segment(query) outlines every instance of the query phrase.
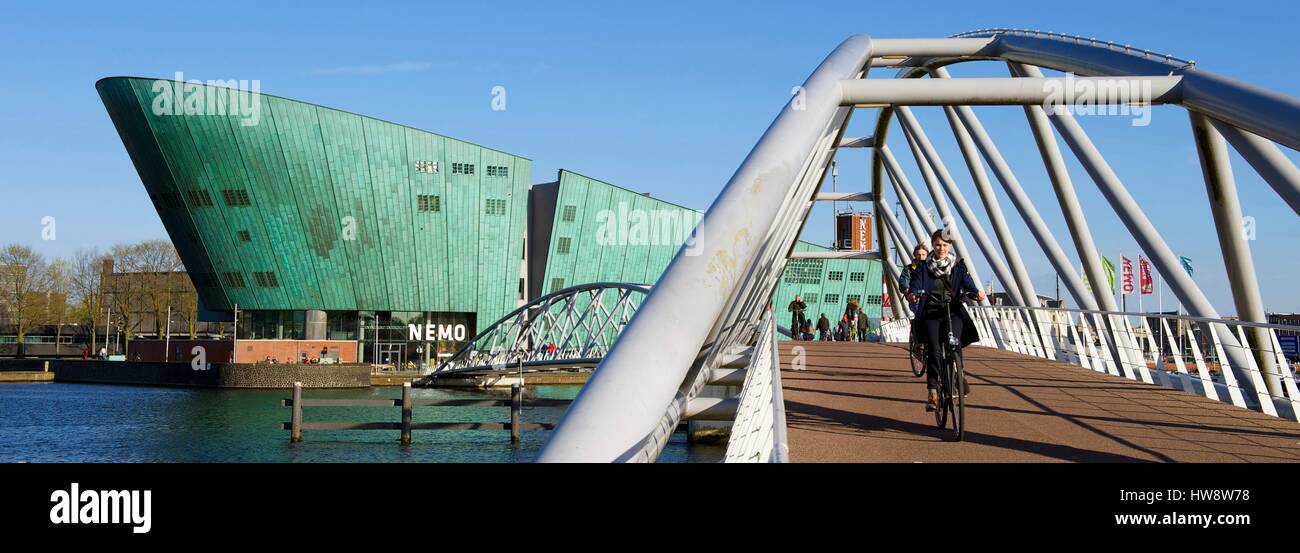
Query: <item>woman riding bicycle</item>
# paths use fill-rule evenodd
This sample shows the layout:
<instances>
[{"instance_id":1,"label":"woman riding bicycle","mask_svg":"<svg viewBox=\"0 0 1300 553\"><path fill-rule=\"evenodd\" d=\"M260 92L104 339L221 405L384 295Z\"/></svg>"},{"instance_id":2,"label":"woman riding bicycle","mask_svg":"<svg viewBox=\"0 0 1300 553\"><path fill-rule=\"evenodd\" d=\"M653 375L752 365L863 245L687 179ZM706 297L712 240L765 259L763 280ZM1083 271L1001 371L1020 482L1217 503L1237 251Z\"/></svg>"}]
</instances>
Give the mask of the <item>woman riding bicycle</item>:
<instances>
[{"instance_id":1,"label":"woman riding bicycle","mask_svg":"<svg viewBox=\"0 0 1300 553\"><path fill-rule=\"evenodd\" d=\"M949 233L945 228L934 232L931 237L933 251L927 260L912 273L909 288L911 293L908 299L917 304L913 332L927 345L925 363L928 393L927 411L933 411L938 407L941 346L948 336L944 318L950 317L951 333L959 338L962 347L978 341L978 332L960 299L969 295L982 302L985 296L975 283L961 260L953 253ZM967 387L963 381L963 391Z\"/></svg>"}]
</instances>

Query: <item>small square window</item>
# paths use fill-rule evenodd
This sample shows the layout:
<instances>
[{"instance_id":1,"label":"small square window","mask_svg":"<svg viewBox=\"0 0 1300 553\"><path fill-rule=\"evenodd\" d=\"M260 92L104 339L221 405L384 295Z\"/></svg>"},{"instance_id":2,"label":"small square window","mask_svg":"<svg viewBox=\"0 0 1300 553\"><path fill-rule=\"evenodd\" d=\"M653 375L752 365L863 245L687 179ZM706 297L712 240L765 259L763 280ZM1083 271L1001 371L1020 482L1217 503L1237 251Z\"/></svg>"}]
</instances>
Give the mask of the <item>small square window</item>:
<instances>
[{"instance_id":1,"label":"small square window","mask_svg":"<svg viewBox=\"0 0 1300 553\"><path fill-rule=\"evenodd\" d=\"M557 248L557 253L562 254L566 254L570 253L571 243L571 237L562 237L558 239Z\"/></svg>"},{"instance_id":2,"label":"small square window","mask_svg":"<svg viewBox=\"0 0 1300 553\"><path fill-rule=\"evenodd\" d=\"M562 221L567 222L571 222L576 220L576 214L577 208L573 205L567 205L563 207L562 217Z\"/></svg>"},{"instance_id":3,"label":"small square window","mask_svg":"<svg viewBox=\"0 0 1300 553\"><path fill-rule=\"evenodd\" d=\"M228 206L235 207L243 207L251 205L250 198L247 191L243 189L227 189L222 191L223 199Z\"/></svg>"},{"instance_id":4,"label":"small square window","mask_svg":"<svg viewBox=\"0 0 1300 553\"><path fill-rule=\"evenodd\" d=\"M844 273L841 271L830 271L828 274L828 281L843 281L844 277Z\"/></svg>"},{"instance_id":5,"label":"small square window","mask_svg":"<svg viewBox=\"0 0 1300 553\"><path fill-rule=\"evenodd\" d=\"M553 278L551 282L551 291L554 292L560 290L564 288L564 278Z\"/></svg>"},{"instance_id":6,"label":"small square window","mask_svg":"<svg viewBox=\"0 0 1300 553\"><path fill-rule=\"evenodd\" d=\"M240 242L246 243L251 242L251 236L248 230L240 230L237 234Z\"/></svg>"},{"instance_id":7,"label":"small square window","mask_svg":"<svg viewBox=\"0 0 1300 553\"><path fill-rule=\"evenodd\" d=\"M213 202L207 190L186 190L185 193L186 198L192 207L213 207Z\"/></svg>"},{"instance_id":8,"label":"small square window","mask_svg":"<svg viewBox=\"0 0 1300 553\"><path fill-rule=\"evenodd\" d=\"M423 212L440 212L440 197L436 195L417 195L417 210Z\"/></svg>"}]
</instances>

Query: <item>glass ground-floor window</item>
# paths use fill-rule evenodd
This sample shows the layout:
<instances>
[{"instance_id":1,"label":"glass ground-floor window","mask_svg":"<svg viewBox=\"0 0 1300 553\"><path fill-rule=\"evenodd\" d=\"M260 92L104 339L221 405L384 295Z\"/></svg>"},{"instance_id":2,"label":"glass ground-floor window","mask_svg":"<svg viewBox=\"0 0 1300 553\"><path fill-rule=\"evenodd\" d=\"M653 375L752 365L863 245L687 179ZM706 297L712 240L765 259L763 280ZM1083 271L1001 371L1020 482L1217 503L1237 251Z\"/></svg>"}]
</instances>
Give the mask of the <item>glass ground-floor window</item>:
<instances>
[{"instance_id":1,"label":"glass ground-floor window","mask_svg":"<svg viewBox=\"0 0 1300 553\"><path fill-rule=\"evenodd\" d=\"M447 312L364 312L357 312L358 342L361 362L394 366L398 368L421 369L433 367L442 359L449 357L466 344L477 333L475 313Z\"/></svg>"},{"instance_id":2,"label":"glass ground-floor window","mask_svg":"<svg viewBox=\"0 0 1300 553\"><path fill-rule=\"evenodd\" d=\"M267 310L265 311L239 311L237 338L241 340L248 339L291 340L304 340L305 326L305 311Z\"/></svg>"}]
</instances>

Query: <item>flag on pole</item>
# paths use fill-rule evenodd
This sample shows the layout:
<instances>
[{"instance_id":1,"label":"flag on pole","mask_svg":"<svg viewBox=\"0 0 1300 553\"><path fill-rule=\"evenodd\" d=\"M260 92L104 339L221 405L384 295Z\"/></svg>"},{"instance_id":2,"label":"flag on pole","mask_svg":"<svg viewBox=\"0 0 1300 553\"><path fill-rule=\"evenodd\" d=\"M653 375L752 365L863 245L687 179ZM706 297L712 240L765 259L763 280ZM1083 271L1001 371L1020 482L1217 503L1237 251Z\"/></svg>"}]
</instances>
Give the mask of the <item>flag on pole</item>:
<instances>
[{"instance_id":1,"label":"flag on pole","mask_svg":"<svg viewBox=\"0 0 1300 553\"><path fill-rule=\"evenodd\" d=\"M1189 257L1184 256L1180 256L1180 261L1184 269L1189 276L1193 276L1194 271L1192 261Z\"/></svg>"},{"instance_id":2,"label":"flag on pole","mask_svg":"<svg viewBox=\"0 0 1300 553\"><path fill-rule=\"evenodd\" d=\"M1153 294L1153 277L1151 267L1148 261L1139 255L1139 278L1141 291L1140 295L1149 295Z\"/></svg>"},{"instance_id":3,"label":"flag on pole","mask_svg":"<svg viewBox=\"0 0 1300 553\"><path fill-rule=\"evenodd\" d=\"M1125 295L1131 294L1135 291L1133 272L1133 268L1131 260L1125 256L1121 256L1122 264L1122 285L1121 292Z\"/></svg>"},{"instance_id":4,"label":"flag on pole","mask_svg":"<svg viewBox=\"0 0 1300 553\"><path fill-rule=\"evenodd\" d=\"M1104 256L1102 256L1103 267L1108 281L1109 289L1112 295L1115 293L1115 269L1112 262Z\"/></svg>"}]
</instances>

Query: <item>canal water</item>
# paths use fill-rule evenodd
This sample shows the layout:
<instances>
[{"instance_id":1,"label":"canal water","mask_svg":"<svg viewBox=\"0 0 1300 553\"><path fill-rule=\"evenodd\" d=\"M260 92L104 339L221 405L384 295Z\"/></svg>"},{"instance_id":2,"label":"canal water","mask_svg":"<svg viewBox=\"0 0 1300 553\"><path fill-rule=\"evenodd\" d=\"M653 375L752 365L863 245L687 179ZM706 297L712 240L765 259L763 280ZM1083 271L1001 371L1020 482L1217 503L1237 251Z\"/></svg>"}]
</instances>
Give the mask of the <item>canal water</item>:
<instances>
[{"instance_id":1,"label":"canal water","mask_svg":"<svg viewBox=\"0 0 1300 553\"><path fill-rule=\"evenodd\" d=\"M546 439L549 431L524 431L519 444L511 444L508 431L413 431L413 444L402 447L397 430L353 431L304 431L302 443L289 444L289 433L279 425L290 420L290 410L279 402L290 395L289 390L196 389L60 383L0 385L0 462L470 462L501 463L534 461ZM413 420L448 422L505 422L510 419L507 407L416 407ZM319 408L304 408L305 421L400 421L399 407L370 408ZM660 462L712 462L722 458L724 446L687 445L684 433L677 433L663 452ZM303 390L306 398L357 399L400 399L401 389L395 386L353 390ZM414 398L443 399L509 398L508 391L441 389L413 389ZM529 388L529 397L572 399L579 389L571 386ZM562 413L562 408L524 408L524 422L556 422Z\"/></svg>"}]
</instances>

